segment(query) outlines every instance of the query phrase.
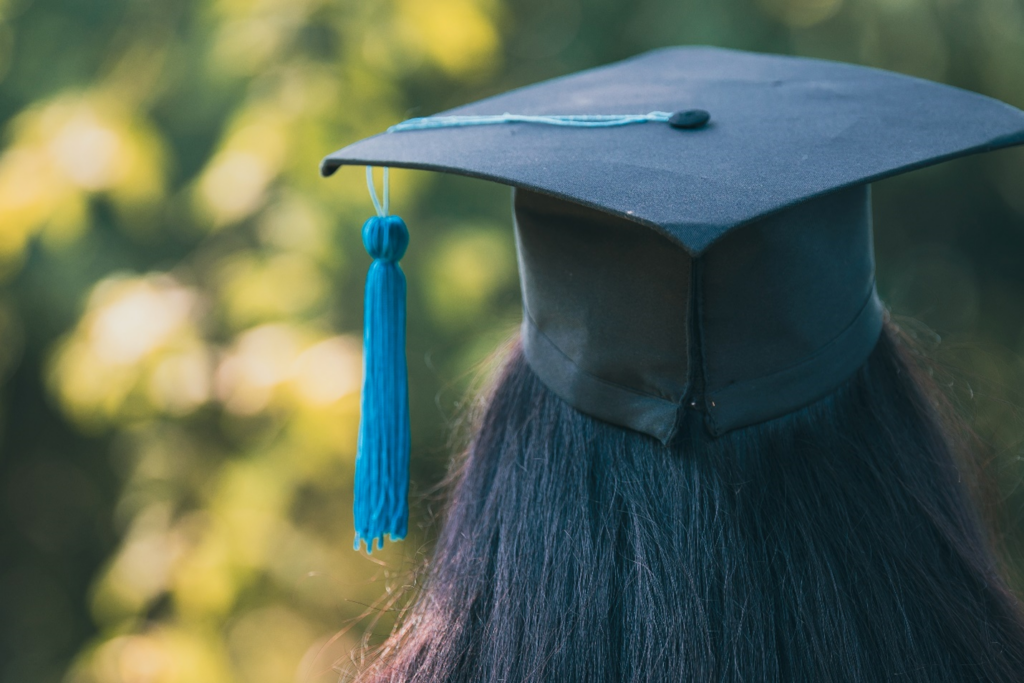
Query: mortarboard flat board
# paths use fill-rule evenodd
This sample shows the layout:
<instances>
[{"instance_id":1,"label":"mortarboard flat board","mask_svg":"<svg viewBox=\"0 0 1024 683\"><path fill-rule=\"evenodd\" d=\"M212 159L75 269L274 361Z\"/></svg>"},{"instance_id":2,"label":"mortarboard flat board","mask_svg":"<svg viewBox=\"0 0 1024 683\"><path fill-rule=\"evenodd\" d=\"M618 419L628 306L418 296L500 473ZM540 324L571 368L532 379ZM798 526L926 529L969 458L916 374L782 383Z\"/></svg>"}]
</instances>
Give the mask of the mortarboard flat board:
<instances>
[{"instance_id":1,"label":"mortarboard flat board","mask_svg":"<svg viewBox=\"0 0 1024 683\"><path fill-rule=\"evenodd\" d=\"M526 123L385 133L354 143L326 157L320 165L326 177L342 165L376 165L440 171L475 177L547 194L638 222L660 231L696 256L733 228L836 189L880 179L955 157L1024 142L1024 113L1000 101L945 85L872 68L806 58L757 54L712 47L678 47L657 50L617 63L528 86L439 114L444 115L548 115L641 114L653 111L707 110L711 123L694 131L653 124L597 129L556 127Z\"/></svg>"}]
</instances>

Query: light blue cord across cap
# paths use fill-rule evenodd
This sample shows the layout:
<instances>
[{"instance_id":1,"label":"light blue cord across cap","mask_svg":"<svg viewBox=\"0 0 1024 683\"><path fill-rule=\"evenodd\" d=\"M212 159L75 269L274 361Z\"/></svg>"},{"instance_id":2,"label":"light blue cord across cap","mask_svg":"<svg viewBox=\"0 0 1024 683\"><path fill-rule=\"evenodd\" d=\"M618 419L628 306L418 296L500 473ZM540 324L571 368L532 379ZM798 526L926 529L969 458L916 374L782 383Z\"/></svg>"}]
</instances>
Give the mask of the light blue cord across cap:
<instances>
[{"instance_id":1,"label":"light blue cord across cap","mask_svg":"<svg viewBox=\"0 0 1024 683\"><path fill-rule=\"evenodd\" d=\"M463 115L422 117L410 119L390 127L387 132L400 132L429 129L515 123L528 123L572 127L591 128L604 128L652 122L668 123L674 113L670 112L653 111L646 114L602 115L526 115L506 113L501 115Z\"/></svg>"}]
</instances>

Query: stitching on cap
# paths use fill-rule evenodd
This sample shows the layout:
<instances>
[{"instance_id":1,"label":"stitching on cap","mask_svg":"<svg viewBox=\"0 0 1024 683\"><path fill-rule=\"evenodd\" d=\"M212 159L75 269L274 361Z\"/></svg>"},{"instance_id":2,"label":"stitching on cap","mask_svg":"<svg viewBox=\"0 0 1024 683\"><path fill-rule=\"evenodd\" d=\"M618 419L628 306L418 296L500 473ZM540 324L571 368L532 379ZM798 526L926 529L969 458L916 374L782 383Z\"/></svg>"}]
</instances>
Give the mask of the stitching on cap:
<instances>
[{"instance_id":1,"label":"stitching on cap","mask_svg":"<svg viewBox=\"0 0 1024 683\"><path fill-rule=\"evenodd\" d=\"M583 369L570 357L547 335L541 330L526 308L524 306L524 315L535 332L546 340L550 346L581 374L594 381L615 389L627 392L643 398L652 399L673 405L677 405L677 402L662 396L651 394L601 378Z\"/></svg>"}]
</instances>

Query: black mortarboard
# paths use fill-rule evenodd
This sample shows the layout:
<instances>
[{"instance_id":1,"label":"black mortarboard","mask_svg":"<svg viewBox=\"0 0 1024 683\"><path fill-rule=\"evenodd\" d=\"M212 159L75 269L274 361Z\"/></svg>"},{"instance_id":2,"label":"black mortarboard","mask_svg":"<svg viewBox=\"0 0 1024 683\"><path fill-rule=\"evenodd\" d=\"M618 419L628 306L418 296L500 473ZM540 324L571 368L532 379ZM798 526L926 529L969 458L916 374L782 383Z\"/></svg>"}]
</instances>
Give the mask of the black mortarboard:
<instances>
[{"instance_id":1,"label":"black mortarboard","mask_svg":"<svg viewBox=\"0 0 1024 683\"><path fill-rule=\"evenodd\" d=\"M662 49L614 64L522 88L438 115L405 123L327 156L321 164L324 176L347 164L436 170L492 180L515 187L515 218L524 300L523 339L528 363L546 385L580 411L670 442L688 415L699 414L711 436L781 416L829 394L866 360L880 333L884 311L875 294L869 182L965 154L1024 143L1024 112L984 96L906 76L848 64L703 47ZM356 533L368 540L384 534L367 526Z\"/></svg>"}]
</instances>

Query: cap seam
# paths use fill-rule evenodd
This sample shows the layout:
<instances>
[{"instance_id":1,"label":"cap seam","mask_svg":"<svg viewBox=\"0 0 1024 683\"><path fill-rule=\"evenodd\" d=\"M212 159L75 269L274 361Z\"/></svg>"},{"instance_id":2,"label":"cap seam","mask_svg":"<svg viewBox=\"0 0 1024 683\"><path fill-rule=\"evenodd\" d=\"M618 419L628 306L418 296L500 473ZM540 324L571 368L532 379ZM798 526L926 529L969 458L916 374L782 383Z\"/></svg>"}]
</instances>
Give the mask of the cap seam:
<instances>
[{"instance_id":1,"label":"cap seam","mask_svg":"<svg viewBox=\"0 0 1024 683\"><path fill-rule=\"evenodd\" d=\"M540 327L524 305L524 316L538 335L544 338L576 371L594 381L612 388L630 393L639 397L663 401L672 405L678 405L679 401L655 394L644 392L628 386L599 377L584 369L561 349ZM684 398L690 388L689 377L685 385L688 391L683 394Z\"/></svg>"},{"instance_id":2,"label":"cap seam","mask_svg":"<svg viewBox=\"0 0 1024 683\"><path fill-rule=\"evenodd\" d=\"M815 359L826 352L832 344L841 338L853 328L864 311L877 296L875 279L872 278L868 294L863 304L859 307L849 323L837 334L831 338L812 353L804 356L798 361L767 374L735 381L728 385L722 387L718 390L725 390L736 384L763 380L799 367Z\"/></svg>"},{"instance_id":3,"label":"cap seam","mask_svg":"<svg viewBox=\"0 0 1024 683\"><path fill-rule=\"evenodd\" d=\"M812 354L806 356L799 362L768 374L735 382L717 390L708 392L708 413L724 411L728 414L732 406L731 399L753 390L759 384L763 385L782 380L802 368L810 366L836 352L837 345L844 343L851 334L860 334L858 330L866 330L877 325L879 331L885 319L885 309L878 297L873 283L867 300L854 317L852 322L838 334ZM738 424L735 416L726 419L724 428L719 429L720 419L716 424L716 435L738 428L771 420L810 404L832 392L850 377L868 356L877 342L877 330L873 335L871 344L858 354L859 358L849 371L805 400L794 402L791 407L779 410L768 410L754 411L765 414L760 419L750 420L741 417ZM867 317L874 303L880 311L877 322L872 322L876 316ZM782 404L788 403L784 396L779 399ZM846 357L851 357L855 351L851 349Z\"/></svg>"}]
</instances>

